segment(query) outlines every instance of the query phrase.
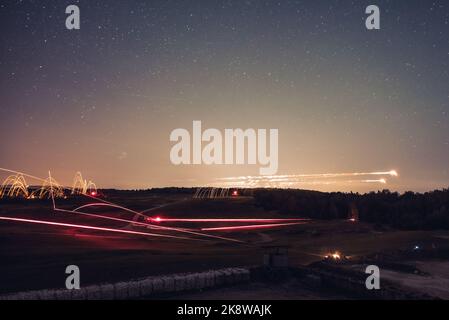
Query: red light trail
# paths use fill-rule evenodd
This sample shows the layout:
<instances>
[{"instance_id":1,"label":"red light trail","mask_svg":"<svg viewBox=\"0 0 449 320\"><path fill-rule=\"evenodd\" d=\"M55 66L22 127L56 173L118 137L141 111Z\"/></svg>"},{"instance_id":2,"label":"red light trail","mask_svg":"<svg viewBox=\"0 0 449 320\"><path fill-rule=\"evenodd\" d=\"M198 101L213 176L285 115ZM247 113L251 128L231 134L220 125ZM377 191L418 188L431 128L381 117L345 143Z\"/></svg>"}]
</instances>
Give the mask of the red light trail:
<instances>
[{"instance_id":1,"label":"red light trail","mask_svg":"<svg viewBox=\"0 0 449 320\"><path fill-rule=\"evenodd\" d=\"M172 231L177 232L190 234L199 236L212 238L239 243L245 243L239 240L228 238L211 235L187 230L186 229L167 227L151 225L144 223L140 223L140 222L121 219L98 215L86 213L78 211L84 208L90 207L101 206L110 207L119 209L147 218L144 214L102 199L97 199L102 202L88 204L77 208L74 210L65 210L56 208L55 201L53 193L51 193L53 204L53 210L58 211L69 213L80 214L94 217L104 219L126 222L128 223L142 225L154 229L159 229ZM81 194L84 196L89 198L96 199L95 197L88 194ZM51 174L49 171L49 175L51 178Z\"/></svg>"},{"instance_id":2,"label":"red light trail","mask_svg":"<svg viewBox=\"0 0 449 320\"><path fill-rule=\"evenodd\" d=\"M95 191L81 194L81 195L91 199L95 199L97 202L84 205L73 210L56 209L55 199L51 182L51 174L49 170L50 186L50 192L53 204L53 210L56 211L93 217L103 219L124 222L134 225L139 225L147 228L159 230L165 230L212 238L239 243L244 243L246 242L235 239L211 235L197 232L188 229L160 226L136 221L138 216L143 217L144 221L167 222L183 221L188 222L272 222L295 221L307 221L310 219L167 219L159 217L151 218L142 213L153 211L170 204L168 204L153 208L140 212L130 209L96 197L99 194ZM3 217L2 220L43 224L74 227L95 230L154 236L191 240L200 240L190 238L140 232L109 228L105 228L85 225L76 225L53 222L46 221L12 218ZM109 207L123 210L136 215L133 221L94 214L78 211L89 207L96 207L98 206ZM298 224L302 223L287 223L285 224L255 225L245 226L226 227L216 228L207 228L201 229L201 231L210 230L230 230L249 229L266 228ZM38 177L26 174L22 172L1 168L0 171L4 171L19 174L41 181L47 181ZM61 186L61 188L71 190L68 188Z\"/></svg>"},{"instance_id":3,"label":"red light trail","mask_svg":"<svg viewBox=\"0 0 449 320\"><path fill-rule=\"evenodd\" d=\"M254 229L271 228L285 226L298 225L305 224L305 222L301 222L297 223L293 223L275 224L253 225L237 226L223 227L203 228L200 230L205 231L221 231L242 230L249 230Z\"/></svg>"},{"instance_id":4,"label":"red light trail","mask_svg":"<svg viewBox=\"0 0 449 320\"><path fill-rule=\"evenodd\" d=\"M95 227L86 225L82 225L63 223L49 221L18 218L4 217L0 215L0 220L27 223L45 225L66 227L83 229L100 231L129 234L134 235L138 235L154 237L160 237L178 239L185 240L204 241L206 240L195 239L191 238L174 236L157 234L126 230L110 228L99 227Z\"/></svg>"},{"instance_id":5,"label":"red light trail","mask_svg":"<svg viewBox=\"0 0 449 320\"><path fill-rule=\"evenodd\" d=\"M97 218L115 221L121 222L138 225L147 227L151 227L153 225L146 223L139 222L137 221L133 221L125 219L111 217L100 215L82 212L62 209L56 208L54 208L54 211L68 213L77 214Z\"/></svg>"},{"instance_id":6,"label":"red light trail","mask_svg":"<svg viewBox=\"0 0 449 320\"><path fill-rule=\"evenodd\" d=\"M189 219L167 218L158 217L154 218L150 217L146 219L149 221L162 222L193 222L200 223L231 222L251 222L255 223L262 222L277 222L306 221L310 221L310 219L297 218L293 219L275 219L271 218L263 219L253 219L249 218L241 219L235 219L229 218L225 219L219 218L213 219L204 219L200 218L196 219L195 218Z\"/></svg>"},{"instance_id":7,"label":"red light trail","mask_svg":"<svg viewBox=\"0 0 449 320\"><path fill-rule=\"evenodd\" d=\"M172 231L190 234L205 237L234 242L241 243L245 243L242 241L230 238L223 237L212 235L196 232L190 230L179 228L167 227L159 226L141 222L111 217L100 215L76 211L54 208L55 212L56 211L67 213L76 214L93 217L103 219L124 222L131 224L143 226L149 228L156 230L163 230Z\"/></svg>"}]
</instances>

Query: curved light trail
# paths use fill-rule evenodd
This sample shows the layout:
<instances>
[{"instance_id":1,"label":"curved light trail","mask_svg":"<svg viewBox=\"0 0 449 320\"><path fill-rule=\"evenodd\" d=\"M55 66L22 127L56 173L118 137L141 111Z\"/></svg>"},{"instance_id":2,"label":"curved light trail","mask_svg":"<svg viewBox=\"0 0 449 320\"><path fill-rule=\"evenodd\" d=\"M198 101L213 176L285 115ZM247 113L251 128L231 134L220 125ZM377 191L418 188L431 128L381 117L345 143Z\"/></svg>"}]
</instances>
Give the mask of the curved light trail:
<instances>
[{"instance_id":1,"label":"curved light trail","mask_svg":"<svg viewBox=\"0 0 449 320\"><path fill-rule=\"evenodd\" d=\"M147 227L156 230L163 230L189 234L204 237L212 238L239 243L245 243L244 241L197 232L181 228L167 227L139 222L135 220L131 221L129 220L82 212L80 210L85 208L101 206L114 208L123 210L127 212L135 214L135 217L139 216L143 217L147 222L149 217L142 213L93 196L88 193L84 193L80 195L100 202L92 203L78 207L74 210L68 210L56 208L52 182L51 171L48 179L44 179L18 171L2 168L0 168L0 171L15 173L41 181L45 183L50 183L50 192L53 204L53 210L61 212L83 215L103 219L118 221ZM182 239L183 237L170 236L158 234L153 234L117 229L89 226L75 225L36 220L24 219L16 218L16 221L66 226L78 226L82 228L94 230L112 231L147 235L176 238ZM306 219L204 219L200 220L186 219L190 222L270 222L293 221L306 221ZM257 225L230 227L236 230L240 229L257 228L266 228L287 225L293 225L294 223L289 224ZM149 212L167 205L163 205L158 207L149 209L143 212ZM66 190L73 190L73 188L58 186ZM208 230L208 227L200 230L203 231ZM14 219L5 217L3 220ZM159 222L158 220L151 220Z\"/></svg>"},{"instance_id":2,"label":"curved light trail","mask_svg":"<svg viewBox=\"0 0 449 320\"><path fill-rule=\"evenodd\" d=\"M245 243L239 240L230 238L217 236L203 233L196 232L194 231L181 228L177 228L160 226L155 225L146 223L111 217L100 215L82 212L55 208L54 210L57 211L62 212L82 215L87 216L103 219L117 221L142 226L156 230L161 230L172 231L189 234L199 236L205 237L234 242L241 243Z\"/></svg>"}]
</instances>

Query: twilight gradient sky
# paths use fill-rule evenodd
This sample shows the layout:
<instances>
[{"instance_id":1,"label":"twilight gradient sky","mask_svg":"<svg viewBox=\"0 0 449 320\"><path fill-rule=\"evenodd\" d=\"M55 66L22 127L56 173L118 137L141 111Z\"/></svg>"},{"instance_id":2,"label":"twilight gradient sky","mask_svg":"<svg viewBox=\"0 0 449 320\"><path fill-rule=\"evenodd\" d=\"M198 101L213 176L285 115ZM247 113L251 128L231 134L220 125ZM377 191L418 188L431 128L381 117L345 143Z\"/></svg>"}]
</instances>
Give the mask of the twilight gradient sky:
<instances>
[{"instance_id":1,"label":"twilight gradient sky","mask_svg":"<svg viewBox=\"0 0 449 320\"><path fill-rule=\"evenodd\" d=\"M193 120L201 120L206 128L279 128L279 174L295 174L360 172L396 169L401 174L386 185L342 181L328 184L305 184L303 188L323 190L362 191L383 189L424 191L449 186L449 5L447 1L412 0L340 1L336 0L278 1L248 0L225 1L203 0L180 1L94 0L10 0L0 2L0 166L43 176L50 169L58 181L69 184L76 170L102 187L141 188L160 186L195 186L226 176L257 175L259 166L173 166L169 161L170 133L175 128L191 128ZM70 31L65 28L65 6L76 3L81 8L81 31ZM375 3L381 8L381 31L367 31L365 27L365 7Z\"/></svg>"}]
</instances>

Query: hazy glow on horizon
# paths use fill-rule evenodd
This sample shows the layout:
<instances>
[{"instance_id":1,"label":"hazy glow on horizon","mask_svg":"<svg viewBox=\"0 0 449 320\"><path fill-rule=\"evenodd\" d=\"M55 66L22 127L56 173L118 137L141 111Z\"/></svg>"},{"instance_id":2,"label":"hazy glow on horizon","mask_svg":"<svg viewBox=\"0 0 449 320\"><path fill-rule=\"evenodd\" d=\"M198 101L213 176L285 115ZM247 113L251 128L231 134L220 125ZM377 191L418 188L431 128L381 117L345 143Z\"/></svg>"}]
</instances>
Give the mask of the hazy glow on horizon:
<instances>
[{"instance_id":1,"label":"hazy glow on horizon","mask_svg":"<svg viewBox=\"0 0 449 320\"><path fill-rule=\"evenodd\" d=\"M346 4L339 1L244 1L209 2L125 1L79 1L81 12L81 30L69 33L64 27L65 3L43 0L38 2L8 2L3 5L4 24L0 73L0 137L0 166L45 177L50 169L59 182L70 185L75 172L80 171L100 188L109 187L132 189L171 186L203 186L213 183L244 182L248 180L226 180L226 177L257 177L259 166L173 166L170 161L170 132L178 127L191 130L192 120L201 120L205 128L248 128L279 129L279 172L272 182L325 191L367 191L380 189L425 191L449 186L449 61L448 4L444 2L377 1L383 14L381 31L371 32L366 31L363 19L368 1ZM340 176L345 173L372 173L380 169L388 169L377 175Z\"/></svg>"}]
</instances>

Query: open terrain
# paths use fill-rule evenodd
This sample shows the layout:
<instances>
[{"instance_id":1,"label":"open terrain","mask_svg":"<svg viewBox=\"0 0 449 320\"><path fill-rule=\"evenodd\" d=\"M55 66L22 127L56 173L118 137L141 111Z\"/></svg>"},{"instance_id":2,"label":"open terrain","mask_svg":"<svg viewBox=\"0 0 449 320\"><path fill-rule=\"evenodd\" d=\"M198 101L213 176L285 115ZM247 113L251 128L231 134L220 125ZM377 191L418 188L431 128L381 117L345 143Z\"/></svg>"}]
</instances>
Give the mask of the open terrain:
<instances>
[{"instance_id":1,"label":"open terrain","mask_svg":"<svg viewBox=\"0 0 449 320\"><path fill-rule=\"evenodd\" d=\"M66 266L74 264L80 267L82 285L127 280L152 275L199 271L226 267L261 265L268 246L287 246L289 253L290 266L304 266L322 260L325 255L338 251L354 260L380 253L408 252L417 247L439 249L449 247L449 233L441 231L402 231L343 220L311 221L305 224L266 229L216 231L208 231L207 234L239 240L241 243L163 230L157 232L165 235L184 236L192 239L170 239L57 226L41 225L0 220L0 293L64 287ZM156 194L124 192L114 192L105 199L139 212L152 208L146 215L153 217L176 218L287 218L276 212L268 212L256 206L251 197L211 200L196 200L184 194ZM51 201L1 201L0 206L0 216L42 220L146 232L156 232L151 229L119 221L101 219L72 213L54 212ZM449 269L444 257L437 255L419 260L419 269L425 272L427 276L406 274L397 270L388 270L383 274L390 279L416 287L425 286L434 287L433 292L443 298L449 297L442 286L449 277ZM339 293L322 294L301 289L295 283L291 286L271 287L254 284L248 289L229 289L213 293L210 297L260 298L265 292L267 297L279 295L286 298L341 298ZM198 231L201 227L224 226L225 223L164 222L157 225ZM83 211L128 220L135 218L135 214L109 208L90 208ZM57 207L71 210L85 203L82 199L57 200Z\"/></svg>"}]
</instances>

